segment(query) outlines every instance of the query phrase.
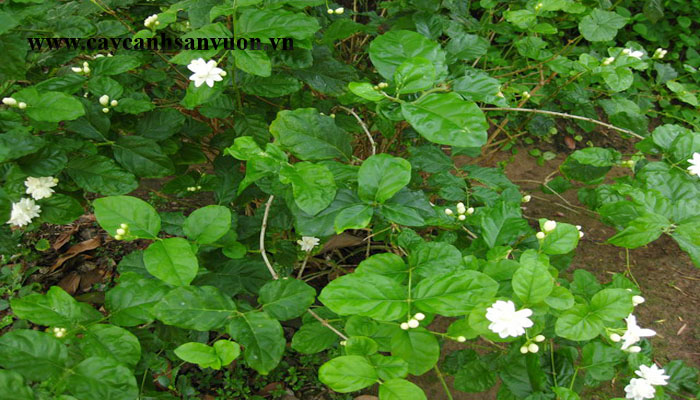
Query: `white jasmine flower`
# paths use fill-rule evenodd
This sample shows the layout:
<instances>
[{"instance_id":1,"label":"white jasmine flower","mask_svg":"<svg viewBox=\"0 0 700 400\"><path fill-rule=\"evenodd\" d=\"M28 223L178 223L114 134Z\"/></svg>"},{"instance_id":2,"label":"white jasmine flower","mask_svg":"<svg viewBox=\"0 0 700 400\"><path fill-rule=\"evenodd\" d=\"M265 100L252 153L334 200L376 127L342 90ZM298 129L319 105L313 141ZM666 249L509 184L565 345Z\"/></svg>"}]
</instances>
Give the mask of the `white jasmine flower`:
<instances>
[{"instance_id":1,"label":"white jasmine flower","mask_svg":"<svg viewBox=\"0 0 700 400\"><path fill-rule=\"evenodd\" d=\"M546 233L548 233L556 229L557 224L555 221L551 220L547 220L543 225L543 231Z\"/></svg>"},{"instance_id":2,"label":"white jasmine flower","mask_svg":"<svg viewBox=\"0 0 700 400\"><path fill-rule=\"evenodd\" d=\"M302 239L298 240L297 242L300 246L302 251L306 251L307 252L312 251L314 247L318 245L320 241L321 240L315 237L303 236Z\"/></svg>"},{"instance_id":3,"label":"white jasmine flower","mask_svg":"<svg viewBox=\"0 0 700 400\"><path fill-rule=\"evenodd\" d=\"M106 107L109 103L109 97L106 93L99 98L99 103L102 105Z\"/></svg>"},{"instance_id":4,"label":"white jasmine flower","mask_svg":"<svg viewBox=\"0 0 700 400\"><path fill-rule=\"evenodd\" d=\"M13 98L11 97L6 97L2 99L2 103L8 106L13 107L17 105L17 101Z\"/></svg>"},{"instance_id":5,"label":"white jasmine flower","mask_svg":"<svg viewBox=\"0 0 700 400\"><path fill-rule=\"evenodd\" d=\"M533 314L532 310L526 308L518 311L516 311L514 303L510 300L506 301L498 300L491 307L487 308L486 317L491 323L488 328L493 332L499 334L500 338L505 338L509 336L517 337L525 334L525 328L533 327L533 322L528 318Z\"/></svg>"},{"instance_id":6,"label":"white jasmine flower","mask_svg":"<svg viewBox=\"0 0 700 400\"><path fill-rule=\"evenodd\" d=\"M615 57L608 57L604 59L603 58L602 65L609 65L615 61Z\"/></svg>"},{"instance_id":7,"label":"white jasmine flower","mask_svg":"<svg viewBox=\"0 0 700 400\"><path fill-rule=\"evenodd\" d=\"M52 188L57 185L57 179L50 177L41 177L37 178L33 177L29 177L25 180L24 184L26 187L26 193L36 200L50 197L55 192Z\"/></svg>"},{"instance_id":8,"label":"white jasmine flower","mask_svg":"<svg viewBox=\"0 0 700 400\"><path fill-rule=\"evenodd\" d=\"M415 314L414 318L419 321L421 321L425 319L425 315L422 313L419 313Z\"/></svg>"},{"instance_id":9,"label":"white jasmine flower","mask_svg":"<svg viewBox=\"0 0 700 400\"><path fill-rule=\"evenodd\" d=\"M540 240L541 240L545 238L545 233L541 231L536 233L536 238Z\"/></svg>"},{"instance_id":10,"label":"white jasmine flower","mask_svg":"<svg viewBox=\"0 0 700 400\"><path fill-rule=\"evenodd\" d=\"M636 378L632 378L630 382L624 389L626 393L626 399L639 400L650 399L654 398L655 394L655 389L649 382L644 379Z\"/></svg>"},{"instance_id":11,"label":"white jasmine flower","mask_svg":"<svg viewBox=\"0 0 700 400\"><path fill-rule=\"evenodd\" d=\"M537 344L533 343L532 343L528 345L528 351L532 353L537 353L539 349L539 347Z\"/></svg>"},{"instance_id":12,"label":"white jasmine flower","mask_svg":"<svg viewBox=\"0 0 700 400\"><path fill-rule=\"evenodd\" d=\"M403 330L408 330L409 328L409 324L405 322L404 322L400 324L400 328Z\"/></svg>"},{"instance_id":13,"label":"white jasmine flower","mask_svg":"<svg viewBox=\"0 0 700 400\"><path fill-rule=\"evenodd\" d=\"M632 297L633 305L636 306L645 302L645 298L641 296L637 295L636 295Z\"/></svg>"},{"instance_id":14,"label":"white jasmine flower","mask_svg":"<svg viewBox=\"0 0 700 400\"><path fill-rule=\"evenodd\" d=\"M667 385L667 380L671 377L665 374L665 370L662 368L658 368L657 364L651 364L650 366L640 365L639 369L635 371L635 374L646 380L646 381L652 385Z\"/></svg>"},{"instance_id":15,"label":"white jasmine flower","mask_svg":"<svg viewBox=\"0 0 700 400\"><path fill-rule=\"evenodd\" d=\"M145 19L144 22L144 26L149 29L156 25L159 25L158 20L157 22L158 16L157 14L153 14Z\"/></svg>"},{"instance_id":16,"label":"white jasmine flower","mask_svg":"<svg viewBox=\"0 0 700 400\"><path fill-rule=\"evenodd\" d=\"M531 197L533 196L530 195L525 195L524 197L523 195L522 202L527 203L531 201Z\"/></svg>"},{"instance_id":17,"label":"white jasmine flower","mask_svg":"<svg viewBox=\"0 0 700 400\"><path fill-rule=\"evenodd\" d=\"M458 338L457 336L457 341L461 343L465 342L466 340L467 339L463 336L459 336Z\"/></svg>"},{"instance_id":18,"label":"white jasmine flower","mask_svg":"<svg viewBox=\"0 0 700 400\"><path fill-rule=\"evenodd\" d=\"M644 52L642 51L637 51L630 48L625 48L624 50L623 48L622 54L628 55L629 57L633 57L641 60L642 56L643 58Z\"/></svg>"},{"instance_id":19,"label":"white jasmine flower","mask_svg":"<svg viewBox=\"0 0 700 400\"><path fill-rule=\"evenodd\" d=\"M609 335L609 337L611 341L615 342L619 342L621 340L621 336L619 334L613 333Z\"/></svg>"},{"instance_id":20,"label":"white jasmine flower","mask_svg":"<svg viewBox=\"0 0 700 400\"><path fill-rule=\"evenodd\" d=\"M642 328L637 325L636 321L636 317L631 313L625 320L627 324L627 330L621 338L623 342L621 349L625 350L629 348L634 344L640 341L644 337L651 337L656 335L656 332L654 330Z\"/></svg>"},{"instance_id":21,"label":"white jasmine flower","mask_svg":"<svg viewBox=\"0 0 700 400\"><path fill-rule=\"evenodd\" d=\"M543 335L538 335L533 339L537 342L542 342L546 340L545 336Z\"/></svg>"},{"instance_id":22,"label":"white jasmine flower","mask_svg":"<svg viewBox=\"0 0 700 400\"><path fill-rule=\"evenodd\" d=\"M408 322L408 326L411 328L417 328L419 325L419 321L415 319L410 319Z\"/></svg>"},{"instance_id":23,"label":"white jasmine flower","mask_svg":"<svg viewBox=\"0 0 700 400\"><path fill-rule=\"evenodd\" d=\"M696 152L695 152L690 160L686 160L692 165L687 168L687 169L691 175L700 175L700 153Z\"/></svg>"},{"instance_id":24,"label":"white jasmine flower","mask_svg":"<svg viewBox=\"0 0 700 400\"><path fill-rule=\"evenodd\" d=\"M110 104L112 107L116 107L118 105L118 101L115 99L116 100L112 100L110 103Z\"/></svg>"},{"instance_id":25,"label":"white jasmine flower","mask_svg":"<svg viewBox=\"0 0 700 400\"><path fill-rule=\"evenodd\" d=\"M222 76L223 70L217 67L216 61L212 60L205 62L203 58L192 60L188 67L193 73L189 78L189 79L194 81L195 87L198 87L205 83L210 87L214 87L214 82L223 80Z\"/></svg>"},{"instance_id":26,"label":"white jasmine flower","mask_svg":"<svg viewBox=\"0 0 700 400\"><path fill-rule=\"evenodd\" d=\"M24 110L22 109L26 109L27 105L25 102L19 102L18 104L18 108Z\"/></svg>"},{"instance_id":27,"label":"white jasmine flower","mask_svg":"<svg viewBox=\"0 0 700 400\"><path fill-rule=\"evenodd\" d=\"M444 212L445 212L445 214L449 216L452 215L453 215L453 211L451 209L447 208L446 208Z\"/></svg>"},{"instance_id":28,"label":"white jasmine flower","mask_svg":"<svg viewBox=\"0 0 700 400\"><path fill-rule=\"evenodd\" d=\"M473 207L469 207L466 211L466 214L469 215L473 214L475 210L474 209Z\"/></svg>"},{"instance_id":29,"label":"white jasmine flower","mask_svg":"<svg viewBox=\"0 0 700 400\"><path fill-rule=\"evenodd\" d=\"M336 14L343 14L344 12L344 8L342 7L340 7L334 10L335 15Z\"/></svg>"},{"instance_id":30,"label":"white jasmine flower","mask_svg":"<svg viewBox=\"0 0 700 400\"><path fill-rule=\"evenodd\" d=\"M23 198L18 202L12 204L11 218L6 223L16 226L21 227L29 224L33 218L39 217L40 210L40 206L36 205L33 199L27 198Z\"/></svg>"}]
</instances>

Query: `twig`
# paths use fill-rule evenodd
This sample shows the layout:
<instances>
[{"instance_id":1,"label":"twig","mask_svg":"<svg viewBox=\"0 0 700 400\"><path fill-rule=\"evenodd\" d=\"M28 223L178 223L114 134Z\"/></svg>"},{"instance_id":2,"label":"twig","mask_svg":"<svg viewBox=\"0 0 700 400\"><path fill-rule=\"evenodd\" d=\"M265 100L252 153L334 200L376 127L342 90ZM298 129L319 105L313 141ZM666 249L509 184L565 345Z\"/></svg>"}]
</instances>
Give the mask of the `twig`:
<instances>
[{"instance_id":1,"label":"twig","mask_svg":"<svg viewBox=\"0 0 700 400\"><path fill-rule=\"evenodd\" d=\"M614 125L590 118L570 114L544 110L521 108L495 107L485 107L480 110L487 111L503 111L524 112L544 114L557 116L567 118L581 120L593 123L628 134L641 140L645 139L644 137L630 130L614 126Z\"/></svg>"},{"instance_id":2,"label":"twig","mask_svg":"<svg viewBox=\"0 0 700 400\"><path fill-rule=\"evenodd\" d=\"M306 310L324 326L331 330L332 331L337 335L344 340L348 340L348 337L346 336L335 328L324 319L310 309Z\"/></svg>"},{"instance_id":3,"label":"twig","mask_svg":"<svg viewBox=\"0 0 700 400\"><path fill-rule=\"evenodd\" d=\"M307 252L297 276L297 279L301 279L303 275L303 272L305 268L307 263L310 256L310 252L307 251Z\"/></svg>"},{"instance_id":4,"label":"twig","mask_svg":"<svg viewBox=\"0 0 700 400\"><path fill-rule=\"evenodd\" d=\"M259 243L260 250L265 263L268 269L274 280L276 280L279 278L276 272L267 257L265 249L265 243L264 243L266 227L267 227L267 222L271 205L274 199L274 195L271 195L268 200L266 204L262 222Z\"/></svg>"},{"instance_id":5,"label":"twig","mask_svg":"<svg viewBox=\"0 0 700 400\"><path fill-rule=\"evenodd\" d=\"M376 155L376 145L374 140L367 126L354 110L347 108L343 106L337 106L341 109L349 113L354 116L366 134L371 144L372 150L372 155Z\"/></svg>"}]
</instances>

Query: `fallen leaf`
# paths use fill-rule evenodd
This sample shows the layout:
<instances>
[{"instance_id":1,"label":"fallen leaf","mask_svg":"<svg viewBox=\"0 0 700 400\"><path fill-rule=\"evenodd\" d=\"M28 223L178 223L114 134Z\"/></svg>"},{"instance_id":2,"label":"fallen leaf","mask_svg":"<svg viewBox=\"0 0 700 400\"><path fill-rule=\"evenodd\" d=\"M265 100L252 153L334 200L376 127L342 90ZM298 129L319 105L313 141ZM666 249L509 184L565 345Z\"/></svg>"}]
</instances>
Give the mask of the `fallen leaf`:
<instances>
[{"instance_id":1,"label":"fallen leaf","mask_svg":"<svg viewBox=\"0 0 700 400\"><path fill-rule=\"evenodd\" d=\"M80 275L76 271L72 271L66 275L58 282L58 286L60 287L68 293L74 295L79 287L81 279Z\"/></svg>"},{"instance_id":2,"label":"fallen leaf","mask_svg":"<svg viewBox=\"0 0 700 400\"><path fill-rule=\"evenodd\" d=\"M81 274L80 287L81 291L86 292L90 290L94 284L101 282L104 276L104 271L100 269L95 269Z\"/></svg>"},{"instance_id":3,"label":"fallen leaf","mask_svg":"<svg viewBox=\"0 0 700 400\"><path fill-rule=\"evenodd\" d=\"M94 249L100 246L101 242L99 235L95 237L84 241L74 245L69 248L64 254L59 257L51 268L49 272L52 272L59 268L64 263L68 260L76 256L81 253Z\"/></svg>"},{"instance_id":4,"label":"fallen leaf","mask_svg":"<svg viewBox=\"0 0 700 400\"><path fill-rule=\"evenodd\" d=\"M569 136L565 136L564 139L565 144L566 144L569 149L573 150L576 148L576 144L574 139L573 138Z\"/></svg>"},{"instance_id":5,"label":"fallen leaf","mask_svg":"<svg viewBox=\"0 0 700 400\"><path fill-rule=\"evenodd\" d=\"M58 250L70 240L73 235L79 228L77 225L72 225L68 230L61 233L52 245L53 250Z\"/></svg>"},{"instance_id":6,"label":"fallen leaf","mask_svg":"<svg viewBox=\"0 0 700 400\"><path fill-rule=\"evenodd\" d=\"M355 399L353 400L378 400L380 399L376 396L370 395L360 395L362 396L355 397Z\"/></svg>"},{"instance_id":7,"label":"fallen leaf","mask_svg":"<svg viewBox=\"0 0 700 400\"><path fill-rule=\"evenodd\" d=\"M321 251L321 253L329 252L330 251L341 248L358 246L362 244L363 240L360 238L344 232L338 235L332 236L324 245Z\"/></svg>"}]
</instances>

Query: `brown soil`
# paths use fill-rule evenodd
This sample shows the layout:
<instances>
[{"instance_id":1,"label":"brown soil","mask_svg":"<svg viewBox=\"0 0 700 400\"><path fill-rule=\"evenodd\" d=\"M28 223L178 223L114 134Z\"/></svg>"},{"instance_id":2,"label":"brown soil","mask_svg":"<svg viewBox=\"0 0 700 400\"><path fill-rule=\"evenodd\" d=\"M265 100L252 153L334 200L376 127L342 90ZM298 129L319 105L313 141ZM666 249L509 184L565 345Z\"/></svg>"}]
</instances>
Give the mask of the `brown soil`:
<instances>
[{"instance_id":1,"label":"brown soil","mask_svg":"<svg viewBox=\"0 0 700 400\"><path fill-rule=\"evenodd\" d=\"M635 314L641 326L653 329L658 333L651 340L657 362L662 365L674 359L680 359L695 367L700 366L700 331L698 327L700 300L698 293L698 282L700 278L700 269L696 268L671 238L665 236L647 246L629 251L630 269L647 301L636 308ZM538 166L535 159L527 154L527 149L521 149L514 155L502 151L493 162L507 160L506 173L511 180L520 186L523 192L532 193L532 202L524 204L523 214L535 225L537 218L547 218L582 226L585 235L577 248L575 256L567 273L577 269L585 269L596 275L600 282L609 282L613 273L626 273L626 250L606 244L606 240L615 233L615 229L603 224L578 202L575 188L561 194L565 201L555 195L544 194L539 188L542 181L558 168L559 164L566 158L566 154L560 154L556 159L546 162L544 166ZM426 391L427 398L433 400L448 399L435 373L431 372L413 380ZM447 378L454 400L491 400L496 398L496 388L484 393L473 394L463 393L452 389L452 378ZM605 385L594 393L588 394L586 398L592 400L603 400L614 396L625 397L620 386ZM445 331L451 321L447 319L439 319L433 325L434 330ZM452 341L444 343L443 355L463 347ZM612 172L617 176L624 174L622 170Z\"/></svg>"}]
</instances>

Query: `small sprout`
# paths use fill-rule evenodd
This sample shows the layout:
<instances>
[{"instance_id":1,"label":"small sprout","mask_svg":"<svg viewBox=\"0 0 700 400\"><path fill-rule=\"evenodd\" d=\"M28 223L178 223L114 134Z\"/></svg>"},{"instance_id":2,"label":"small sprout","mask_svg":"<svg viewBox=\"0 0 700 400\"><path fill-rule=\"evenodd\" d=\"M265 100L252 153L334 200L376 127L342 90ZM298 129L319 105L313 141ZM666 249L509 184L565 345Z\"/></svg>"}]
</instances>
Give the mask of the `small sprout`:
<instances>
[{"instance_id":1,"label":"small sprout","mask_svg":"<svg viewBox=\"0 0 700 400\"><path fill-rule=\"evenodd\" d=\"M417 328L419 325L419 321L415 319L410 319L408 322L408 326L411 328Z\"/></svg>"},{"instance_id":2,"label":"small sprout","mask_svg":"<svg viewBox=\"0 0 700 400\"><path fill-rule=\"evenodd\" d=\"M425 319L425 315L422 313L419 313L415 314L414 318L419 321L421 321Z\"/></svg>"},{"instance_id":3,"label":"small sprout","mask_svg":"<svg viewBox=\"0 0 700 400\"><path fill-rule=\"evenodd\" d=\"M548 233L556 229L557 224L555 221L551 220L547 220L543 225L543 231L546 233Z\"/></svg>"},{"instance_id":4,"label":"small sprout","mask_svg":"<svg viewBox=\"0 0 700 400\"><path fill-rule=\"evenodd\" d=\"M409 324L405 322L404 322L400 324L400 328L403 330L408 330L409 328Z\"/></svg>"},{"instance_id":5,"label":"small sprout","mask_svg":"<svg viewBox=\"0 0 700 400\"><path fill-rule=\"evenodd\" d=\"M540 240L541 240L545 238L545 233L540 231L536 233L536 238Z\"/></svg>"},{"instance_id":6,"label":"small sprout","mask_svg":"<svg viewBox=\"0 0 700 400\"><path fill-rule=\"evenodd\" d=\"M543 335L538 335L533 339L537 342L542 342L546 340L545 336Z\"/></svg>"},{"instance_id":7,"label":"small sprout","mask_svg":"<svg viewBox=\"0 0 700 400\"><path fill-rule=\"evenodd\" d=\"M537 353L539 349L539 347L538 345L534 343L530 343L528 346L528 351L532 353Z\"/></svg>"}]
</instances>

